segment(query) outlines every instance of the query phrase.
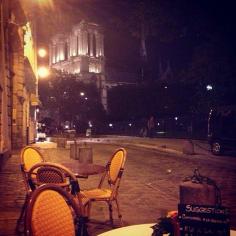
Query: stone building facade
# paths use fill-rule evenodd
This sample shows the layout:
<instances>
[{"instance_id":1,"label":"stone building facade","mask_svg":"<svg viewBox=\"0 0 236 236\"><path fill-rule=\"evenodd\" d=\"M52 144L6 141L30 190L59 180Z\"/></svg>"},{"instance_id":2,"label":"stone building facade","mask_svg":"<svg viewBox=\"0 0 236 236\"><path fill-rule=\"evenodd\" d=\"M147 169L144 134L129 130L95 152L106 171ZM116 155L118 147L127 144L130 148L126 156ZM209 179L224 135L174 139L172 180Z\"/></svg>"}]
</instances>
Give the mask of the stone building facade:
<instances>
[{"instance_id":1,"label":"stone building facade","mask_svg":"<svg viewBox=\"0 0 236 236\"><path fill-rule=\"evenodd\" d=\"M33 26L28 20L22 5L19 0L2 0L0 3L0 15L1 19L0 32L0 104L0 155L2 156L11 152L11 149L20 148L29 143L35 141L36 128L36 106L38 105L37 90L37 64L36 47L34 35Z\"/></svg>"},{"instance_id":2,"label":"stone building facade","mask_svg":"<svg viewBox=\"0 0 236 236\"><path fill-rule=\"evenodd\" d=\"M49 61L50 67L67 73L76 74L78 79L87 83L91 82L93 83L95 82L100 92L101 96L101 101L105 110L107 110L107 96L105 74L105 68L104 45L104 37L102 28L98 25L93 23L89 23L82 21L78 24L73 26L72 31L68 34L57 34L51 39L51 43L49 47Z\"/></svg>"}]
</instances>

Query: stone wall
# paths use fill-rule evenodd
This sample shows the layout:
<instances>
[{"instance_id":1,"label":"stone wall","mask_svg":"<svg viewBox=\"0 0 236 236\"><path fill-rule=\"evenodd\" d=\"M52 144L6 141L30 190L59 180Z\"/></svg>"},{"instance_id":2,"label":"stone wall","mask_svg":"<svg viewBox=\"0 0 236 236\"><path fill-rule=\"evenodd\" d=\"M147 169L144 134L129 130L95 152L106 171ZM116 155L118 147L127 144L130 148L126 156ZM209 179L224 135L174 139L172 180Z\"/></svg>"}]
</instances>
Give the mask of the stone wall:
<instances>
[{"instance_id":1,"label":"stone wall","mask_svg":"<svg viewBox=\"0 0 236 236\"><path fill-rule=\"evenodd\" d=\"M32 105L31 100L31 96L33 93L37 97L37 86L35 74L37 67L37 65L34 60L36 51L35 44L33 44L34 37L29 37L31 40L31 47L26 56L25 51L27 43L23 40L26 32L26 26L28 23L28 30L30 26L26 17L24 10L21 5L20 1L16 0L9 1L5 0L0 2L1 8L0 43L1 41L0 50L0 74L1 78L0 91L0 134L0 154L10 152L12 148L20 148L24 146L28 143L28 138L29 136L28 131L34 118L32 110L35 109ZM32 57L27 60L31 63L26 64L25 61L27 56ZM28 66L30 73L26 73L26 66ZM33 60L34 66L32 63Z\"/></svg>"}]
</instances>

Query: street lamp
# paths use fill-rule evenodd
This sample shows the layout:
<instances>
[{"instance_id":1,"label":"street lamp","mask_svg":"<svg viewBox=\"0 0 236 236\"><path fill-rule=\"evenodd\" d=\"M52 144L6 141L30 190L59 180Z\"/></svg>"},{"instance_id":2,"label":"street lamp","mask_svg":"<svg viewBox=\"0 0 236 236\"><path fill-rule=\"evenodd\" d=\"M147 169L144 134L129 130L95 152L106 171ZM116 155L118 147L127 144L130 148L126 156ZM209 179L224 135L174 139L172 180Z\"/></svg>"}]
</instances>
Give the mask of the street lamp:
<instances>
[{"instance_id":1,"label":"street lamp","mask_svg":"<svg viewBox=\"0 0 236 236\"><path fill-rule=\"evenodd\" d=\"M213 86L209 84L206 86L206 90L209 91L213 89Z\"/></svg>"},{"instance_id":2,"label":"street lamp","mask_svg":"<svg viewBox=\"0 0 236 236\"><path fill-rule=\"evenodd\" d=\"M41 66L43 67L39 67L38 70L38 76L41 78L46 78L49 74L49 69L47 67Z\"/></svg>"},{"instance_id":3,"label":"street lamp","mask_svg":"<svg viewBox=\"0 0 236 236\"><path fill-rule=\"evenodd\" d=\"M42 48L39 48L38 53L39 57L44 58L46 57L47 53L46 49Z\"/></svg>"},{"instance_id":4,"label":"street lamp","mask_svg":"<svg viewBox=\"0 0 236 236\"><path fill-rule=\"evenodd\" d=\"M90 128L94 127L93 126L91 121L88 122Z\"/></svg>"}]
</instances>

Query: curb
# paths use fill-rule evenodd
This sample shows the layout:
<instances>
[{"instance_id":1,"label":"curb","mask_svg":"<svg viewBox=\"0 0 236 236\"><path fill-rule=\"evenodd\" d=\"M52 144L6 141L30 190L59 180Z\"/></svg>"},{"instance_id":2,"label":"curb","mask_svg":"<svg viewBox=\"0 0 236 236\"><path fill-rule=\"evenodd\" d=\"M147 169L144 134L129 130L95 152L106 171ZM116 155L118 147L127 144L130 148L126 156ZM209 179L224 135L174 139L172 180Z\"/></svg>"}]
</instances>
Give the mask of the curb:
<instances>
[{"instance_id":1,"label":"curb","mask_svg":"<svg viewBox=\"0 0 236 236\"><path fill-rule=\"evenodd\" d=\"M167 145L162 144L161 146L156 146L154 143L150 144L147 142L140 142L141 140L136 139L133 141L128 139L132 139L130 137L126 137L118 136L119 137L111 138L105 137L87 138L77 139L77 143L100 143L120 145L134 147L139 147L149 149L151 150L169 154L180 155L193 156L190 154L186 154L182 151L171 148L168 147L168 143ZM204 151L204 153L202 152L195 152L194 156L195 155L208 155L209 150L206 149L208 148L203 147L197 143L195 141L194 143L195 147ZM72 139L70 140L66 140L66 145L67 147L76 140Z\"/></svg>"}]
</instances>

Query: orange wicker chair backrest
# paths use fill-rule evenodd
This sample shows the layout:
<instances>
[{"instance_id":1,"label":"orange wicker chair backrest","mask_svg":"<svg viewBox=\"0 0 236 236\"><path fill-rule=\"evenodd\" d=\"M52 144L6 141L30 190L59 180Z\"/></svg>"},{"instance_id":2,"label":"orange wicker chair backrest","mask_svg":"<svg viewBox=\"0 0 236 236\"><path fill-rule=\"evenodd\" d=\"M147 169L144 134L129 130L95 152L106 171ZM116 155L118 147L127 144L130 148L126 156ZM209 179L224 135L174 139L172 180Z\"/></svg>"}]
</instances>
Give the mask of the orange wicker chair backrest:
<instances>
[{"instance_id":1,"label":"orange wicker chair backrest","mask_svg":"<svg viewBox=\"0 0 236 236\"><path fill-rule=\"evenodd\" d=\"M76 228L74 222L78 222L80 215L80 209L71 195L61 187L51 184L46 184L41 186L33 192L31 200L27 208L26 219L26 235L43 236L50 235L67 236L71 236L76 235ZM77 219L75 221L74 217Z\"/></svg>"},{"instance_id":2,"label":"orange wicker chair backrest","mask_svg":"<svg viewBox=\"0 0 236 236\"><path fill-rule=\"evenodd\" d=\"M100 183L98 187L101 188L105 178L107 175L108 183L112 189L112 194L111 198L115 197L117 193L117 188L118 190L120 182L124 169L124 167L126 159L126 150L123 148L118 148L112 156L106 167L107 170Z\"/></svg>"},{"instance_id":3,"label":"orange wicker chair backrest","mask_svg":"<svg viewBox=\"0 0 236 236\"><path fill-rule=\"evenodd\" d=\"M28 180L29 184L32 190L43 184L47 184L52 183L58 186L63 187L73 195L75 196L77 200L80 207L81 213L83 215L85 215L85 206L87 202L88 199L85 198L81 195L78 181L76 177L69 169L62 165L55 163L47 162L43 162L35 165L29 170L28 176ZM32 178L33 176L33 172L36 176L36 178Z\"/></svg>"},{"instance_id":4,"label":"orange wicker chair backrest","mask_svg":"<svg viewBox=\"0 0 236 236\"><path fill-rule=\"evenodd\" d=\"M66 178L64 173L59 169L52 166L49 166L45 165L41 167L37 170L36 179L36 181L38 185L41 185L45 183L52 183L61 184L66 183Z\"/></svg>"},{"instance_id":5,"label":"orange wicker chair backrest","mask_svg":"<svg viewBox=\"0 0 236 236\"><path fill-rule=\"evenodd\" d=\"M38 163L44 162L44 160L43 156L38 149L30 146L27 146L21 150L20 159L21 170L26 188L28 192L31 191L31 188L28 183L28 173L31 167Z\"/></svg>"},{"instance_id":6,"label":"orange wicker chair backrest","mask_svg":"<svg viewBox=\"0 0 236 236\"><path fill-rule=\"evenodd\" d=\"M44 161L44 160L43 156L38 149L30 146L26 146L28 147L23 148L21 152L21 164L25 172L28 172L31 167L36 164Z\"/></svg>"},{"instance_id":7,"label":"orange wicker chair backrest","mask_svg":"<svg viewBox=\"0 0 236 236\"><path fill-rule=\"evenodd\" d=\"M124 169L124 165L126 160L126 153L125 149L121 148L117 150L116 151L112 157L110 162L108 171L109 175L109 181L112 183L110 184L115 184L115 183L119 177L120 171Z\"/></svg>"},{"instance_id":8,"label":"orange wicker chair backrest","mask_svg":"<svg viewBox=\"0 0 236 236\"><path fill-rule=\"evenodd\" d=\"M76 195L79 191L80 191L78 182L76 177L69 169L62 165L55 163L47 162L43 162L35 165L29 170L28 175L28 180L31 186L34 186L34 188L43 184L52 183L62 187L70 186L71 188L71 193ZM32 178L33 174L35 174L37 178Z\"/></svg>"}]
</instances>

